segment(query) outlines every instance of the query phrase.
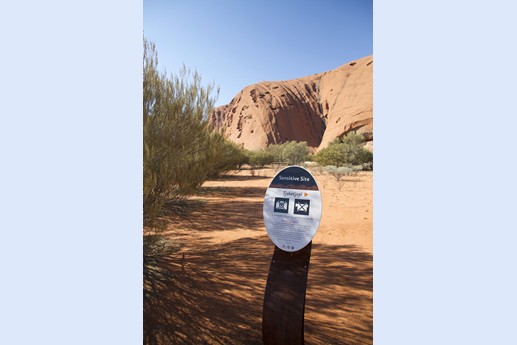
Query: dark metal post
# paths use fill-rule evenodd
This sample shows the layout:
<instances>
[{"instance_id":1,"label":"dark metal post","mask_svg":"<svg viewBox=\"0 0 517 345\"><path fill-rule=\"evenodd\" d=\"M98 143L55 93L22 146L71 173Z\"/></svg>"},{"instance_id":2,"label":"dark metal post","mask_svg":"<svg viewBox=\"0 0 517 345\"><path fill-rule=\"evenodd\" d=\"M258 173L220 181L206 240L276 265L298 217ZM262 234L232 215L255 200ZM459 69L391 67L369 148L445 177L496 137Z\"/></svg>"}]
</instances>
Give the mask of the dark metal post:
<instances>
[{"instance_id":1,"label":"dark metal post","mask_svg":"<svg viewBox=\"0 0 517 345\"><path fill-rule=\"evenodd\" d=\"M275 246L274 252L266 285L263 309L262 327L263 343L266 345L300 345L304 343L304 319L305 299L310 258L312 241L301 250L294 252L287 252L282 250Z\"/></svg>"}]
</instances>

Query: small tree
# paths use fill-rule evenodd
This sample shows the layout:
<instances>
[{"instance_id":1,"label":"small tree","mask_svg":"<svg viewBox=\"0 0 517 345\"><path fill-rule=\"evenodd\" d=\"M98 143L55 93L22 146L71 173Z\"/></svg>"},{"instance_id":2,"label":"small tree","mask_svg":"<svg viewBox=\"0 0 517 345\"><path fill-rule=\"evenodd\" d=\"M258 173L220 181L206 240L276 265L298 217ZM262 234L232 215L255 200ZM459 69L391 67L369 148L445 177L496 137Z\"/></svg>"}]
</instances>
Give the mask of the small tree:
<instances>
[{"instance_id":1,"label":"small tree","mask_svg":"<svg viewBox=\"0 0 517 345\"><path fill-rule=\"evenodd\" d=\"M275 157L272 153L265 150L259 150L255 151L249 151L247 152L248 156L248 163L253 167L258 167L262 168L266 165L271 164L275 161Z\"/></svg>"},{"instance_id":2,"label":"small tree","mask_svg":"<svg viewBox=\"0 0 517 345\"><path fill-rule=\"evenodd\" d=\"M271 153L274 157L274 163L280 164L284 164L295 165L305 161L309 154L308 148L306 142L301 142L291 141L283 144L272 145L268 146L267 151Z\"/></svg>"},{"instance_id":3,"label":"small tree","mask_svg":"<svg viewBox=\"0 0 517 345\"><path fill-rule=\"evenodd\" d=\"M274 158L274 163L277 164L282 164L283 162L282 149L283 151L283 144L270 144L266 149L267 152L271 154Z\"/></svg>"},{"instance_id":4,"label":"small tree","mask_svg":"<svg viewBox=\"0 0 517 345\"><path fill-rule=\"evenodd\" d=\"M317 163L323 166L332 165L337 167L346 166L355 166L360 165L371 166L373 162L373 155L371 152L364 148L363 144L365 140L363 136L354 132L351 132L346 135L333 141L328 146L317 153L314 158Z\"/></svg>"},{"instance_id":5,"label":"small tree","mask_svg":"<svg viewBox=\"0 0 517 345\"><path fill-rule=\"evenodd\" d=\"M214 85L202 86L200 74L183 67L177 75L168 75L158 70L158 56L154 44L144 39L143 74L143 202L144 230L153 229L153 234L145 234L143 243L144 259L144 343L155 343L160 329L169 326L165 317L168 309L158 288L167 284L171 276L160 264L161 257L177 249L177 245L170 238L157 232L160 228L156 223L162 208L169 201L177 201L191 195L210 176L229 170L238 168L247 158L239 147L225 139L222 134L212 131L208 122L208 115L213 107L215 100L212 96ZM159 327L152 326L154 321L158 321Z\"/></svg>"},{"instance_id":6,"label":"small tree","mask_svg":"<svg viewBox=\"0 0 517 345\"><path fill-rule=\"evenodd\" d=\"M212 132L210 136L210 145L206 152L208 165L207 170L208 176L216 176L221 173L232 170L237 170L248 161L247 155L245 153L238 145L224 138L223 134L216 132Z\"/></svg>"},{"instance_id":7,"label":"small tree","mask_svg":"<svg viewBox=\"0 0 517 345\"><path fill-rule=\"evenodd\" d=\"M151 225L158 215L162 207L167 200L182 198L193 193L207 178L210 166L210 151L214 138L208 126L208 114L213 107L216 98L212 96L214 85L202 86L200 74L192 72L184 66L177 75L169 75L158 70L158 57L155 45L144 39L143 76L143 201L144 225Z\"/></svg>"},{"instance_id":8,"label":"small tree","mask_svg":"<svg viewBox=\"0 0 517 345\"><path fill-rule=\"evenodd\" d=\"M282 152L283 159L290 165L297 165L305 161L309 153L306 142L298 142L292 141L285 144L284 145Z\"/></svg>"}]
</instances>

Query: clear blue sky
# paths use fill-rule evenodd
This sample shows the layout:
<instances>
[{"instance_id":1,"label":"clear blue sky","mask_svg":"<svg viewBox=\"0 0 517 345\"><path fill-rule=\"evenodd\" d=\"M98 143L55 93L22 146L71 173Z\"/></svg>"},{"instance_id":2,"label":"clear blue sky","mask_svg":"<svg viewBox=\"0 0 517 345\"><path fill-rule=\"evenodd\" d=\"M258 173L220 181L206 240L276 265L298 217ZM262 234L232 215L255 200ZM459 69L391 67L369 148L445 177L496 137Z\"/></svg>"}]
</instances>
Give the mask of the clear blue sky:
<instances>
[{"instance_id":1,"label":"clear blue sky","mask_svg":"<svg viewBox=\"0 0 517 345\"><path fill-rule=\"evenodd\" d=\"M201 74L204 85L212 81L221 88L216 105L227 104L245 86L265 80L272 81L293 79L330 70L350 61L373 53L373 18L372 0L364 0L262 1L231 0L209 1L194 0L186 1L144 0L144 36L157 45L160 67L171 73L176 73L183 63Z\"/></svg>"}]
</instances>

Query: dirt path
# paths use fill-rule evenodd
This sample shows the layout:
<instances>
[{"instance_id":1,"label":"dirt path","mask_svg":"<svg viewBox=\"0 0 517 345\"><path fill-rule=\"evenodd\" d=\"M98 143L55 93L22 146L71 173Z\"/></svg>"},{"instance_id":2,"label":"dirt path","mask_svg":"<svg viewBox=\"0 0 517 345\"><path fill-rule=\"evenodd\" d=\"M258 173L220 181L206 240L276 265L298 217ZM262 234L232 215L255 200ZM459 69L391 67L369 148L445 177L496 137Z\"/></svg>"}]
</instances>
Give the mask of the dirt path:
<instances>
[{"instance_id":1,"label":"dirt path","mask_svg":"<svg viewBox=\"0 0 517 345\"><path fill-rule=\"evenodd\" d=\"M270 169L261 169L252 177L249 170L204 183L200 194L186 202L182 215L168 217L167 235L181 247L178 252L160 259L158 265L161 269L156 280L156 295L152 296L152 308L144 312L144 326L157 330L160 335L149 343L184 344L261 344L261 323L263 296L270 262L274 247L263 226L262 203L266 189L275 173ZM321 225L314 239L309 273L305 315L305 344L373 344L373 316L372 233L372 173L361 173L340 184L331 176L315 174L322 194L323 210Z\"/></svg>"}]
</instances>

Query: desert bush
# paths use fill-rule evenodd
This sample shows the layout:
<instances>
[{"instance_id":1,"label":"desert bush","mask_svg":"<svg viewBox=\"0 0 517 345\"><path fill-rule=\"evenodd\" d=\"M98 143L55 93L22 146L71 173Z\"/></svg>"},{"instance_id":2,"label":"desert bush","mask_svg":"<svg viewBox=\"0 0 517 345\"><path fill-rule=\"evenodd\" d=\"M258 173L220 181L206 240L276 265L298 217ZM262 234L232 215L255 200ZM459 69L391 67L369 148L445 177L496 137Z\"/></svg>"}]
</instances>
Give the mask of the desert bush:
<instances>
[{"instance_id":1,"label":"desert bush","mask_svg":"<svg viewBox=\"0 0 517 345\"><path fill-rule=\"evenodd\" d=\"M373 169L373 161L368 162L364 163L362 165L362 170L368 171L372 171Z\"/></svg>"},{"instance_id":2,"label":"desert bush","mask_svg":"<svg viewBox=\"0 0 517 345\"><path fill-rule=\"evenodd\" d=\"M290 165L297 165L305 161L309 153L308 148L306 142L298 142L292 141L284 144L282 152L282 156L284 160Z\"/></svg>"},{"instance_id":3,"label":"desert bush","mask_svg":"<svg viewBox=\"0 0 517 345\"><path fill-rule=\"evenodd\" d=\"M216 132L211 132L211 143L206 153L207 157L208 165L207 171L209 176L216 176L224 172L240 169L242 165L248 163L248 157L245 151L236 144L224 138L223 134Z\"/></svg>"},{"instance_id":4,"label":"desert bush","mask_svg":"<svg viewBox=\"0 0 517 345\"><path fill-rule=\"evenodd\" d=\"M174 205L177 212L181 200L196 192L197 188L210 176L239 166L244 156L240 148L224 139L223 135L211 130L208 121L208 115L215 102L214 85L202 86L200 75L184 67L176 75L168 75L158 70L158 57L155 45L144 39L143 70L143 215L144 220L143 269L144 297L143 301L144 319L144 343L156 343L157 335L162 328L171 327L164 316L168 311L167 300L160 290L174 278L168 270L163 268L161 261L171 253L177 251L179 247L170 237L161 235L158 219L164 205Z\"/></svg>"},{"instance_id":5,"label":"desert bush","mask_svg":"<svg viewBox=\"0 0 517 345\"><path fill-rule=\"evenodd\" d=\"M364 148L363 144L365 140L364 136L361 135L354 132L351 132L346 135L333 141L325 148L319 151L314 157L315 161L322 166L332 165L337 167L354 165L352 166L363 165L366 169L369 167L373 167L373 155L371 152Z\"/></svg>"},{"instance_id":6,"label":"desert bush","mask_svg":"<svg viewBox=\"0 0 517 345\"><path fill-rule=\"evenodd\" d=\"M271 154L274 158L274 163L279 165L283 163L283 155L282 157L283 144L270 144L266 149L267 152Z\"/></svg>"},{"instance_id":7,"label":"desert bush","mask_svg":"<svg viewBox=\"0 0 517 345\"><path fill-rule=\"evenodd\" d=\"M358 165L356 166L343 166L339 167L333 166L325 166L322 170L335 178L337 182L337 188L340 192L345 182L345 177L358 174L357 172L362 170L362 165Z\"/></svg>"},{"instance_id":8,"label":"desert bush","mask_svg":"<svg viewBox=\"0 0 517 345\"><path fill-rule=\"evenodd\" d=\"M158 55L154 44L144 39L143 74L143 207L145 227L152 225L166 201L184 199L193 193L209 176L239 167L245 159L244 152L234 144L229 142L220 134L211 130L209 126L208 115L214 105L217 93L214 84L202 85L200 75L183 66L179 73L169 75L158 70Z\"/></svg>"},{"instance_id":9,"label":"desert bush","mask_svg":"<svg viewBox=\"0 0 517 345\"><path fill-rule=\"evenodd\" d=\"M354 168L348 167L339 167L331 165L327 166L326 165L323 169L324 172L327 173L335 178L338 182L344 178L346 176L348 176L355 172Z\"/></svg>"},{"instance_id":10,"label":"desert bush","mask_svg":"<svg viewBox=\"0 0 517 345\"><path fill-rule=\"evenodd\" d=\"M319 165L315 162L308 160L306 160L300 164L301 166L307 169L312 169L318 167Z\"/></svg>"},{"instance_id":11,"label":"desert bush","mask_svg":"<svg viewBox=\"0 0 517 345\"><path fill-rule=\"evenodd\" d=\"M247 152L248 160L248 164L252 166L253 167L259 167L261 168L265 166L273 163L275 159L275 156L270 152L266 150L258 150L256 151L249 151Z\"/></svg>"},{"instance_id":12,"label":"desert bush","mask_svg":"<svg viewBox=\"0 0 517 345\"><path fill-rule=\"evenodd\" d=\"M284 166L285 168L285 165L280 163L273 163L275 164L271 164L273 165L271 166L275 174L279 172Z\"/></svg>"},{"instance_id":13,"label":"desert bush","mask_svg":"<svg viewBox=\"0 0 517 345\"><path fill-rule=\"evenodd\" d=\"M306 142L301 142L291 141L283 144L279 144L269 145L266 151L273 155L274 159L274 163L278 164L289 165L297 165L306 160L309 154L308 148Z\"/></svg>"},{"instance_id":14,"label":"desert bush","mask_svg":"<svg viewBox=\"0 0 517 345\"><path fill-rule=\"evenodd\" d=\"M314 175L321 175L323 172L323 167L320 166L313 162L309 162L313 164L307 164L306 162L306 168L310 170L310 172Z\"/></svg>"}]
</instances>

